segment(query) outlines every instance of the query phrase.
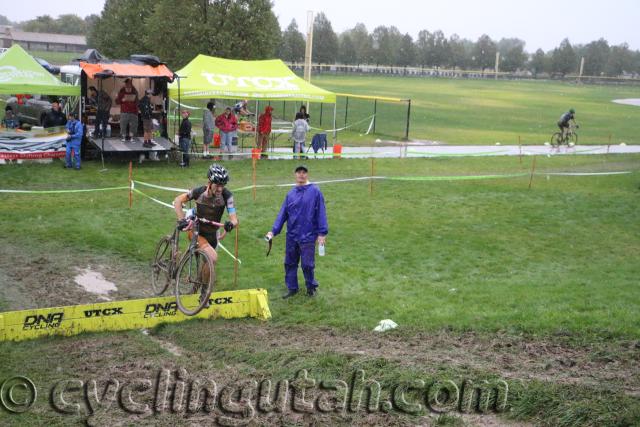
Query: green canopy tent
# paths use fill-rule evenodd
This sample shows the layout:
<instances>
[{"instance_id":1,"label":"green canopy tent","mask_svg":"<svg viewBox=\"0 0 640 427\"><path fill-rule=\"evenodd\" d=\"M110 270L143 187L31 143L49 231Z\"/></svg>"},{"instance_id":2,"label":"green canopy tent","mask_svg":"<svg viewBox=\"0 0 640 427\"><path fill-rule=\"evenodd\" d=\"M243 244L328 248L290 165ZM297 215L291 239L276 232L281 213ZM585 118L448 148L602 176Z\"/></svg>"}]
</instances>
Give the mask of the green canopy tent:
<instances>
[{"instance_id":1,"label":"green canopy tent","mask_svg":"<svg viewBox=\"0 0 640 427\"><path fill-rule=\"evenodd\" d=\"M80 87L67 84L62 82L47 71L19 45L14 45L0 57L0 93L5 94L34 94L55 95L80 96Z\"/></svg>"},{"instance_id":2,"label":"green canopy tent","mask_svg":"<svg viewBox=\"0 0 640 427\"><path fill-rule=\"evenodd\" d=\"M182 99L208 99L215 98L256 100L256 105L259 100L272 101L278 100L285 101L298 101L334 104L334 127L335 129L336 94L313 85L299 77L280 60L255 60L251 61L235 60L213 57L200 54L182 69L176 72L177 78L169 86L169 97L177 99L179 105Z\"/></svg>"},{"instance_id":3,"label":"green canopy tent","mask_svg":"<svg viewBox=\"0 0 640 427\"><path fill-rule=\"evenodd\" d=\"M335 94L315 86L307 82L293 73L281 60L261 60L251 61L233 60L207 56L200 54L182 69L176 72L180 79L169 85L169 96L174 98L199 99L218 98L231 99L274 100L286 100L331 103L335 104L336 100Z\"/></svg>"}]
</instances>

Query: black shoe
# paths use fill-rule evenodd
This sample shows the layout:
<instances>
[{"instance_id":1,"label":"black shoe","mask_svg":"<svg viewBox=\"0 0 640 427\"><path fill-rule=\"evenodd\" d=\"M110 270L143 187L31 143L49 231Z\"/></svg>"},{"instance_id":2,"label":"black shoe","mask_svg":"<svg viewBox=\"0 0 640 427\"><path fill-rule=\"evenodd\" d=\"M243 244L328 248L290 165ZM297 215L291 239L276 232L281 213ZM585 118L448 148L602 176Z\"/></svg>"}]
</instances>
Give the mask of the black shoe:
<instances>
[{"instance_id":1,"label":"black shoe","mask_svg":"<svg viewBox=\"0 0 640 427\"><path fill-rule=\"evenodd\" d=\"M287 299L297 294L298 292L298 290L290 290L281 298L286 299Z\"/></svg>"},{"instance_id":2,"label":"black shoe","mask_svg":"<svg viewBox=\"0 0 640 427\"><path fill-rule=\"evenodd\" d=\"M207 298L205 303L203 304L203 308L205 309L210 307L210 298ZM203 302L202 301L205 296L202 292L199 298L199 302Z\"/></svg>"},{"instance_id":3,"label":"black shoe","mask_svg":"<svg viewBox=\"0 0 640 427\"><path fill-rule=\"evenodd\" d=\"M317 294L317 290L314 288L308 288L307 291L307 296L310 297L315 297Z\"/></svg>"}]
</instances>

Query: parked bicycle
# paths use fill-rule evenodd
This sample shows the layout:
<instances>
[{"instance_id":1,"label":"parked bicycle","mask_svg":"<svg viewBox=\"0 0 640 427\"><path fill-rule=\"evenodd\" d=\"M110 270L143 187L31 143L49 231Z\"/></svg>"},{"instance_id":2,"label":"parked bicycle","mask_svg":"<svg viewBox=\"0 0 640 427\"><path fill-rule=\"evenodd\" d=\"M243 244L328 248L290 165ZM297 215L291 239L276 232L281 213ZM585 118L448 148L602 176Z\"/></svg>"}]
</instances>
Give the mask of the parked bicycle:
<instances>
[{"instance_id":1,"label":"parked bicycle","mask_svg":"<svg viewBox=\"0 0 640 427\"><path fill-rule=\"evenodd\" d=\"M165 236L158 242L152 264L152 286L156 295L162 295L173 281L177 305L180 311L189 316L195 315L209 305L209 298L214 288L215 280L214 262L207 253L198 247L199 223L212 224L222 230L218 237L218 241L222 240L226 234L223 224L193 216L188 229L192 231L191 241L185 253L180 256L179 249L179 239L181 231L188 231L184 228L189 224L189 220L181 220L171 235Z\"/></svg>"},{"instance_id":2,"label":"parked bicycle","mask_svg":"<svg viewBox=\"0 0 640 427\"><path fill-rule=\"evenodd\" d=\"M557 132L552 135L550 143L552 147L559 149L560 145L564 145L567 147L572 147L577 145L578 139L578 135L576 131L580 126L571 124L567 129L567 130L564 134L561 132Z\"/></svg>"}]
</instances>

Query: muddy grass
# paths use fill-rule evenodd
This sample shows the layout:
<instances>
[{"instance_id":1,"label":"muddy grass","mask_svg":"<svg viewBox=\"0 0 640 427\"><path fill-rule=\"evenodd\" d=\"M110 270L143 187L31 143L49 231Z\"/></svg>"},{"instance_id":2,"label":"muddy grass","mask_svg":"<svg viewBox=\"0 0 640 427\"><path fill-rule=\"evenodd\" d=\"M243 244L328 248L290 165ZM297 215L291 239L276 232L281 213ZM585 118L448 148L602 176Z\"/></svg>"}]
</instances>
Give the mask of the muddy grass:
<instances>
[{"instance_id":1,"label":"muddy grass","mask_svg":"<svg viewBox=\"0 0 640 427\"><path fill-rule=\"evenodd\" d=\"M174 372L183 367L215 381L221 386L251 379L251 374L264 375L259 369L246 363L202 350L196 341L175 339L177 330L209 342L217 342L222 351L251 352L290 352L295 355L330 352L356 360L385 360L405 370L436 375L445 371L475 374L480 372L507 380L536 380L553 383L614 390L635 398L640 397L640 341L625 340L582 343L575 337L566 336L546 337L516 336L503 333L483 334L442 331L431 332L396 330L383 333L338 331L327 327L284 326L277 322L235 321L231 325L227 322L191 322L185 327L172 326L145 333L135 331L118 334L92 334L72 338L36 341L26 345L46 351L49 381L72 377L79 378L118 379L147 378L163 368ZM84 254L79 256L62 251L31 248L28 252L0 239L0 299L3 310L9 310L100 302L105 295L112 300L151 296L147 268L107 254ZM411 417L380 412L347 416L338 414L303 414L292 412L283 414L259 414L249 425L334 425L338 424L365 425L522 425L491 414ZM116 424L134 423L172 425L195 425L212 423L212 417L168 413L161 417L118 413ZM106 281L117 284L117 289L102 294L89 292L75 281L81 269L101 274ZM114 424L111 415L97 413L90 417L93 424ZM18 370L21 361L8 359L8 366ZM46 408L40 408L40 416L47 418Z\"/></svg>"},{"instance_id":2,"label":"muddy grass","mask_svg":"<svg viewBox=\"0 0 640 427\"><path fill-rule=\"evenodd\" d=\"M79 255L68 252L56 247L33 247L27 249L12 242L0 238L0 247L2 251L0 258L0 298L6 305L5 309L13 310L103 302L105 296L113 300L139 298L151 296L148 269L124 259L105 254L87 253ZM101 288L96 292L90 292L77 282L84 276L95 282L96 277L118 285L117 290L103 293Z\"/></svg>"}]
</instances>

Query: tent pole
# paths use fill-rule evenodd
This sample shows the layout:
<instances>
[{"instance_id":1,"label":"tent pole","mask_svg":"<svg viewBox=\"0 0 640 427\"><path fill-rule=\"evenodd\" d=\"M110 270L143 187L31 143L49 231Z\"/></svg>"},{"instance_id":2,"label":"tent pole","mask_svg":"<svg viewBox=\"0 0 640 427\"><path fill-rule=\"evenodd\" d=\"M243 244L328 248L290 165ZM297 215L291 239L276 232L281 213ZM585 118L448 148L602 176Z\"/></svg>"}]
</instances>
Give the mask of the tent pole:
<instances>
[{"instance_id":1,"label":"tent pole","mask_svg":"<svg viewBox=\"0 0 640 427\"><path fill-rule=\"evenodd\" d=\"M101 132L101 154L102 168L101 172L106 171L104 161L104 142L106 131L106 126ZM103 79L99 77L99 88L98 99L100 99L103 88ZM82 111L82 96L80 97L79 108L79 112ZM96 111L100 111L99 106L100 104L98 102L98 110Z\"/></svg>"},{"instance_id":2,"label":"tent pole","mask_svg":"<svg viewBox=\"0 0 640 427\"><path fill-rule=\"evenodd\" d=\"M181 106L181 97L180 80L179 76L177 76L178 94L178 103L177 108L178 112ZM176 114L176 110L174 110L174 140L175 138L175 132L177 125L178 118L180 114ZM174 141L175 144L178 141Z\"/></svg>"}]
</instances>

